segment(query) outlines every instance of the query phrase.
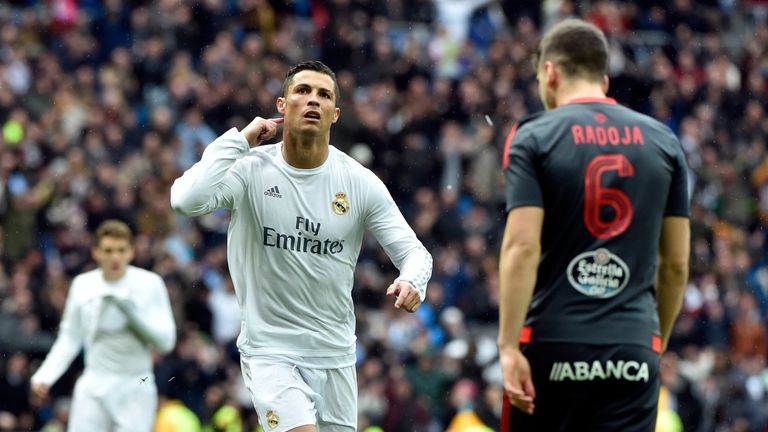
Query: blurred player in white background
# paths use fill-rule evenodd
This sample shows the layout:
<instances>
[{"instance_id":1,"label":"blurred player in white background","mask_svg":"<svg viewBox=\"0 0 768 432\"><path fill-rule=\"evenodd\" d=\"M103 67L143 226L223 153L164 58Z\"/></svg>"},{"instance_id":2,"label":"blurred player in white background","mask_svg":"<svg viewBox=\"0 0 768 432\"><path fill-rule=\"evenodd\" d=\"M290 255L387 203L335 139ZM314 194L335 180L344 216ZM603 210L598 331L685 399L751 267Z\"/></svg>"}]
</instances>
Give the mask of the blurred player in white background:
<instances>
[{"instance_id":1,"label":"blurred player in white background","mask_svg":"<svg viewBox=\"0 0 768 432\"><path fill-rule=\"evenodd\" d=\"M413 313L424 300L433 260L407 223L382 182L373 173L330 144L330 129L341 113L336 104L340 93L334 72L320 62L304 62L292 68L287 75L276 108L285 117L271 120L257 117L241 131L230 129L207 147L201 160L176 181L171 190L171 204L177 211L196 217L224 207L233 211L228 234L228 263L240 306L243 323L238 341L243 375L263 427L271 432L294 431L355 431L357 427L357 390L355 364L355 315L351 295L354 272L365 230L372 233L401 273L386 291L395 298L394 307ZM284 124L281 143L257 147L260 143L275 136L280 122Z\"/></svg>"},{"instance_id":2,"label":"blurred player in white background","mask_svg":"<svg viewBox=\"0 0 768 432\"><path fill-rule=\"evenodd\" d=\"M132 233L125 223L109 219L97 228L92 255L99 268L79 275L72 281L57 339L42 365L31 378L32 390L37 396L47 397L49 389L69 367L81 350L85 348L85 369L75 386L68 428L70 432L147 432L152 429L157 407L157 391L152 370L152 348L166 354L173 349L176 339L176 329L165 284L160 276L152 272L128 265L133 258Z\"/></svg>"}]
</instances>

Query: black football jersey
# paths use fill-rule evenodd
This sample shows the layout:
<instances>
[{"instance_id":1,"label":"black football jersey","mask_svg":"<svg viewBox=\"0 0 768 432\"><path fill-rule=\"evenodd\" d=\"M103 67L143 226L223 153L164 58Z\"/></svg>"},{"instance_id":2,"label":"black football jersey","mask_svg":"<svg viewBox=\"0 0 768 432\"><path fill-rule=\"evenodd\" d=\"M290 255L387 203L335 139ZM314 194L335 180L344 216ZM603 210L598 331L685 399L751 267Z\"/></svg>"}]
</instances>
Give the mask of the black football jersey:
<instances>
[{"instance_id":1,"label":"black football jersey","mask_svg":"<svg viewBox=\"0 0 768 432\"><path fill-rule=\"evenodd\" d=\"M532 341L591 343L630 343L648 345L659 330L655 299L655 283L660 235L663 218L667 216L688 216L689 208L686 162L682 146L671 130L658 121L617 104L613 99L578 99L552 110L527 117L509 134L503 154L507 210L525 206L535 206L544 208L542 251L534 294L526 318Z\"/></svg>"}]
</instances>

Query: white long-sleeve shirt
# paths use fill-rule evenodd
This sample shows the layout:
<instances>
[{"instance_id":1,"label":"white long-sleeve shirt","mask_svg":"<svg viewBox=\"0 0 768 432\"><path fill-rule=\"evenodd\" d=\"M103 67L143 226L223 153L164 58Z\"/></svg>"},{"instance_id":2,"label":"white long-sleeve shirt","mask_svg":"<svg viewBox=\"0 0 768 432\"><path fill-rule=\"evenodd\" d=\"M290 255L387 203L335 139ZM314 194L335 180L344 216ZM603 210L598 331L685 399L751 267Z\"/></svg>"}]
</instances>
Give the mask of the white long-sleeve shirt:
<instances>
[{"instance_id":1,"label":"white long-sleeve shirt","mask_svg":"<svg viewBox=\"0 0 768 432\"><path fill-rule=\"evenodd\" d=\"M85 367L87 371L102 372L121 375L147 376L152 372L152 347L165 354L174 348L176 337L176 329L165 284L158 274L129 265L124 276L118 280L111 282L104 279L100 268L79 275L72 280L56 341L39 369L32 378L30 382L53 385L67 369L83 347L85 348Z\"/></svg>"},{"instance_id":2,"label":"white long-sleeve shirt","mask_svg":"<svg viewBox=\"0 0 768 432\"><path fill-rule=\"evenodd\" d=\"M398 279L410 282L418 289L423 301L432 268L432 258L404 219L383 183L370 171L331 145L328 157L321 166L311 169L298 169L289 165L282 156L282 143L257 147L249 151L247 140L235 129L231 129L208 146L201 160L176 180L171 190L171 207L184 214L194 216L209 213L221 207L232 210L228 236L228 261L240 308L242 324L237 346L246 355L273 355L290 356L300 363L313 367L342 367L355 364L355 318L351 295L354 271L366 228L373 234L400 272Z\"/></svg>"}]
</instances>

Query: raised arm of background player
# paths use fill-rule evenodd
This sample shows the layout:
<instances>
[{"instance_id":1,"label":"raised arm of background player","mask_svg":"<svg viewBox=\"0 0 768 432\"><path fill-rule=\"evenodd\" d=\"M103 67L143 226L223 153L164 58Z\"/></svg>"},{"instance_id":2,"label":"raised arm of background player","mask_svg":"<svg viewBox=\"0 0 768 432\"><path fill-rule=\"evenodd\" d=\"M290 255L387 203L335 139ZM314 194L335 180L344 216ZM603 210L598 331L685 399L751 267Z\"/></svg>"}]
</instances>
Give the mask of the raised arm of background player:
<instances>
[{"instance_id":1,"label":"raised arm of background player","mask_svg":"<svg viewBox=\"0 0 768 432\"><path fill-rule=\"evenodd\" d=\"M166 354L173 350L176 340L176 327L166 286L162 278L154 274L145 280L142 286L134 288L140 291L140 295L130 296L117 296L111 293L105 296L105 300L113 303L123 312L128 322L128 328L145 346L152 347L162 354Z\"/></svg>"},{"instance_id":2,"label":"raised arm of background player","mask_svg":"<svg viewBox=\"0 0 768 432\"><path fill-rule=\"evenodd\" d=\"M688 217L665 217L662 226L659 251L659 264L657 274L656 297L662 341L662 350L666 349L673 325L681 308L688 277L690 246L690 223Z\"/></svg>"},{"instance_id":3,"label":"raised arm of background player","mask_svg":"<svg viewBox=\"0 0 768 432\"><path fill-rule=\"evenodd\" d=\"M194 165L175 181L171 188L171 205L177 212L190 216L197 216L207 214L219 208L227 208L232 209L236 197L244 192L242 182L234 178L229 172L230 168L240 159L248 153L250 147L258 146L262 141L272 138L276 135L278 124L283 122L283 118L273 119L266 119L257 117L240 132L233 128L226 132L211 143L204 151L201 160Z\"/></svg>"}]
</instances>

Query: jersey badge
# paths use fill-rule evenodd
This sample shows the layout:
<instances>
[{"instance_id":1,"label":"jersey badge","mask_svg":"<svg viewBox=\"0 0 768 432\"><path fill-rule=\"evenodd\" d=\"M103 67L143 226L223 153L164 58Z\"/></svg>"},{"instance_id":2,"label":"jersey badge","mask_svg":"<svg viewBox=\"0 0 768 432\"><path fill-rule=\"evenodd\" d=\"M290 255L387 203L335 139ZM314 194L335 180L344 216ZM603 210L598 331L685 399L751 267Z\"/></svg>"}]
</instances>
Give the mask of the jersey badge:
<instances>
[{"instance_id":1,"label":"jersey badge","mask_svg":"<svg viewBox=\"0 0 768 432\"><path fill-rule=\"evenodd\" d=\"M335 198L332 202L332 209L334 213L338 215L342 215L347 214L350 208L350 203L346 196L346 193L340 192L335 194Z\"/></svg>"},{"instance_id":2,"label":"jersey badge","mask_svg":"<svg viewBox=\"0 0 768 432\"><path fill-rule=\"evenodd\" d=\"M266 418L267 424L271 430L277 427L279 423L279 418L272 410L268 410L266 413Z\"/></svg>"},{"instance_id":3,"label":"jersey badge","mask_svg":"<svg viewBox=\"0 0 768 432\"><path fill-rule=\"evenodd\" d=\"M605 248L601 248L594 251L589 251L578 255L570 262L567 268L567 279L576 290L583 294L591 297L604 299L613 297L620 293L626 286L630 278L630 273L627 264L618 256L613 254Z\"/></svg>"}]
</instances>

